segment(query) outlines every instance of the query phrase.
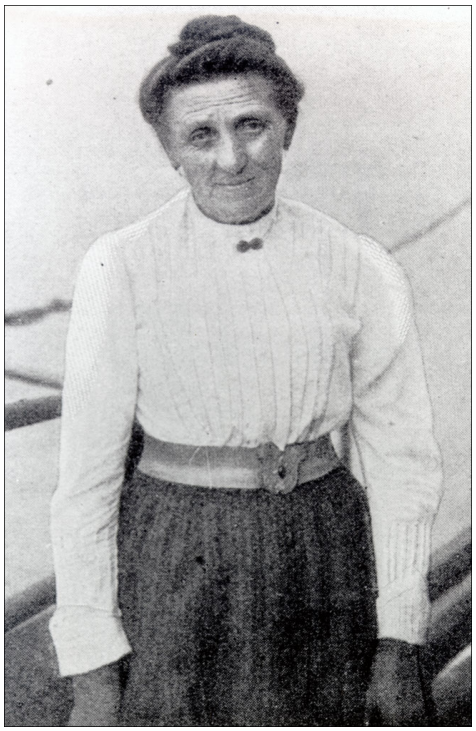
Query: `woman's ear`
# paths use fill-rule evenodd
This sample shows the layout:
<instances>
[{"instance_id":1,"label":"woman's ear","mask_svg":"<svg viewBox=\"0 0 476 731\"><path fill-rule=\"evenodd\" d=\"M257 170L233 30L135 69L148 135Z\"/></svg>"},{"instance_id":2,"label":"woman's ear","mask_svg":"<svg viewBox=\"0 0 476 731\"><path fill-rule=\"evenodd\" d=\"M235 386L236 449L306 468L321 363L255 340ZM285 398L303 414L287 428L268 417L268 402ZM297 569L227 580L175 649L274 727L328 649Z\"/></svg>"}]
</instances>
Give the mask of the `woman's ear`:
<instances>
[{"instance_id":1,"label":"woman's ear","mask_svg":"<svg viewBox=\"0 0 476 731\"><path fill-rule=\"evenodd\" d=\"M163 136L158 134L159 140L173 168L181 177L185 177L184 171L182 166L179 161L175 159L170 147L167 143Z\"/></svg>"},{"instance_id":2,"label":"woman's ear","mask_svg":"<svg viewBox=\"0 0 476 731\"><path fill-rule=\"evenodd\" d=\"M154 128L159 141L167 156L173 168L177 171L180 166L180 162L174 157L172 146L169 137L168 130L165 124L158 123Z\"/></svg>"},{"instance_id":3,"label":"woman's ear","mask_svg":"<svg viewBox=\"0 0 476 731\"><path fill-rule=\"evenodd\" d=\"M296 124L295 120L294 122L288 122L287 127L285 133L283 146L285 150L288 150L291 144L291 143L294 133L296 125Z\"/></svg>"}]
</instances>

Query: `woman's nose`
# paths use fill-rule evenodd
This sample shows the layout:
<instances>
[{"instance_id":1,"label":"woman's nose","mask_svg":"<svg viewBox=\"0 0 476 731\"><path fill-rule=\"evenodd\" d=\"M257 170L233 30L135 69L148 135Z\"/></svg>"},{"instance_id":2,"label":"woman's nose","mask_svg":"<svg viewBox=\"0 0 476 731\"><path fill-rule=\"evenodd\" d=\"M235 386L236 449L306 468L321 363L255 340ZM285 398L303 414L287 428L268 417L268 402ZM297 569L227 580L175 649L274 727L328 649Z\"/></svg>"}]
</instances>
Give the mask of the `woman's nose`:
<instances>
[{"instance_id":1,"label":"woman's nose","mask_svg":"<svg viewBox=\"0 0 476 731\"><path fill-rule=\"evenodd\" d=\"M237 174L243 170L247 161L247 153L240 141L235 138L231 135L223 135L220 140L216 152L216 161L217 165L220 169L229 173Z\"/></svg>"}]
</instances>

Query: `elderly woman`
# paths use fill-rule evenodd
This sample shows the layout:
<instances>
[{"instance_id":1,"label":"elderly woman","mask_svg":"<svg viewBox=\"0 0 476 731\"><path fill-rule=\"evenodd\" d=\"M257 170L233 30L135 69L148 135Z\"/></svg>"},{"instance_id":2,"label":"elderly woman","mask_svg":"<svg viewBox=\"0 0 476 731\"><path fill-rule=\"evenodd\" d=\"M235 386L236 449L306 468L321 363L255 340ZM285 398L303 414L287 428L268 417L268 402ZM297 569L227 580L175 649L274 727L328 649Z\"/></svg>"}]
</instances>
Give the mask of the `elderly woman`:
<instances>
[{"instance_id":1,"label":"elderly woman","mask_svg":"<svg viewBox=\"0 0 476 731\"><path fill-rule=\"evenodd\" d=\"M386 725L421 725L426 719L416 647L423 642L428 613L425 579L429 556L430 528L439 497L440 468L426 386L406 281L397 265L381 247L308 206L275 196L284 151L290 147L303 88L280 57L269 34L236 18L207 16L188 22L168 56L154 67L141 86L140 105L175 168L190 186L144 220L99 239L86 256L77 283L68 342L62 428L60 482L52 504L58 604L51 626L62 675L73 675L75 703L70 726L212 726L363 725L366 721ZM125 460L135 418L143 430L143 451L133 478L125 481ZM329 437L347 424L355 479L337 457Z\"/></svg>"}]
</instances>

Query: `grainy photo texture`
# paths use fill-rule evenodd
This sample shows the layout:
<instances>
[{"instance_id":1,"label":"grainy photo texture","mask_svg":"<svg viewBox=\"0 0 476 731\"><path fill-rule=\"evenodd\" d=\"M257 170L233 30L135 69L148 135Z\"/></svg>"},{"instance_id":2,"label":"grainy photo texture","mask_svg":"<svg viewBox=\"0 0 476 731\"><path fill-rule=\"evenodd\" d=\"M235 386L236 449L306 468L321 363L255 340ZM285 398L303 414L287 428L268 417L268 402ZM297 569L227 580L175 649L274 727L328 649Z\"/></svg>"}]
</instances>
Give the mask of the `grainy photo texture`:
<instances>
[{"instance_id":1,"label":"grainy photo texture","mask_svg":"<svg viewBox=\"0 0 476 731\"><path fill-rule=\"evenodd\" d=\"M54 726L470 726L469 563L469 6L7 6L6 11L6 304L6 726Z\"/></svg>"}]
</instances>

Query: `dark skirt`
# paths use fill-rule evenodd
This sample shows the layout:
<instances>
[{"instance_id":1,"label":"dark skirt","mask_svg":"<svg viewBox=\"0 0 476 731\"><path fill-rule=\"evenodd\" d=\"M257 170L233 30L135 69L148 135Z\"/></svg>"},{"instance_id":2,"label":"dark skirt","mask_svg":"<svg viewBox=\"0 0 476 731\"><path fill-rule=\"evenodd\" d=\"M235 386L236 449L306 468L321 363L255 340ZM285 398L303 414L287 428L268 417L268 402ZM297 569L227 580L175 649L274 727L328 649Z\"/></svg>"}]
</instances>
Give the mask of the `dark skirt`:
<instances>
[{"instance_id":1,"label":"dark skirt","mask_svg":"<svg viewBox=\"0 0 476 731\"><path fill-rule=\"evenodd\" d=\"M119 535L119 595L125 629L133 650L127 664L122 710L123 726L309 726L362 725L367 682L376 636L374 567L367 502L363 489L342 466L322 478L300 486L288 495L275 495L263 490L210 489L162 482L137 472L123 493Z\"/></svg>"}]
</instances>

